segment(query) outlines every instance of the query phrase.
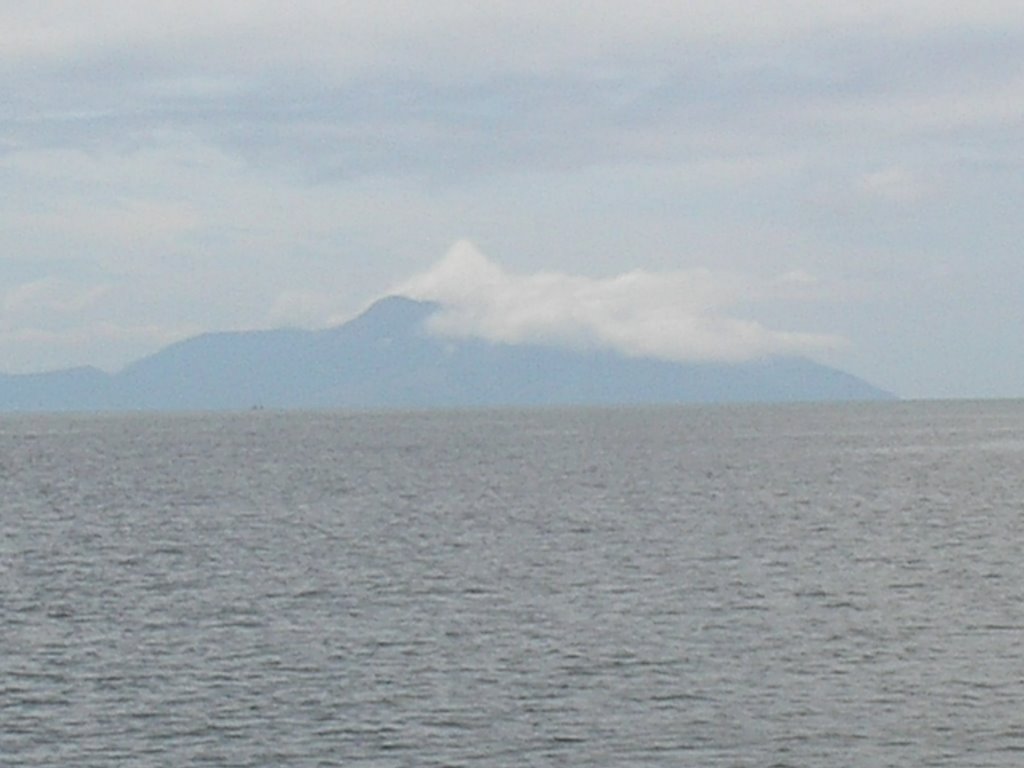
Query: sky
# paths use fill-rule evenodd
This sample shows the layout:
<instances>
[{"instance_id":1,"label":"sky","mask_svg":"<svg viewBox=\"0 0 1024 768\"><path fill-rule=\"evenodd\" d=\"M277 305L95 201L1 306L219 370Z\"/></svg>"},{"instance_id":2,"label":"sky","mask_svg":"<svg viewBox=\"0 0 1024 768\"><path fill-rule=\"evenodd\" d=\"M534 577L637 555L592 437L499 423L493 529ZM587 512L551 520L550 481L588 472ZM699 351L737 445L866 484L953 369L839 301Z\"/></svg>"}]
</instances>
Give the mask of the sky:
<instances>
[{"instance_id":1,"label":"sky","mask_svg":"<svg viewBox=\"0 0 1024 768\"><path fill-rule=\"evenodd\" d=\"M146 1L2 0L0 15L0 372L30 372L90 363L111 371L171 342L206 330L328 326L346 321L379 297L397 292L443 302L436 333L602 347L674 359L734 360L797 353L846 370L907 398L1024 397L1024 215L1024 16L1016 2L876 1L852 3L623 0L357 3L343 0Z\"/></svg>"}]
</instances>

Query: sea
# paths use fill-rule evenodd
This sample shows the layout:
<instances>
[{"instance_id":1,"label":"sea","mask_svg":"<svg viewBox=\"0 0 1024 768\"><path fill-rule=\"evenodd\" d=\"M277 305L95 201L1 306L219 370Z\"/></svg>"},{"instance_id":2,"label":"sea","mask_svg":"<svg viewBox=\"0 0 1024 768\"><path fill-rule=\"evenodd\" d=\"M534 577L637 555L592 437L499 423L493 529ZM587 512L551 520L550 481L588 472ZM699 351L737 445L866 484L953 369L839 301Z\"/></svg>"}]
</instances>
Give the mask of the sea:
<instances>
[{"instance_id":1,"label":"sea","mask_svg":"<svg viewBox=\"0 0 1024 768\"><path fill-rule=\"evenodd\" d=\"M994 401L387 413L269 411L191 414L9 415L0 421L0 762L5 766L759 766L1006 766L1024 765L1024 402Z\"/></svg>"}]
</instances>

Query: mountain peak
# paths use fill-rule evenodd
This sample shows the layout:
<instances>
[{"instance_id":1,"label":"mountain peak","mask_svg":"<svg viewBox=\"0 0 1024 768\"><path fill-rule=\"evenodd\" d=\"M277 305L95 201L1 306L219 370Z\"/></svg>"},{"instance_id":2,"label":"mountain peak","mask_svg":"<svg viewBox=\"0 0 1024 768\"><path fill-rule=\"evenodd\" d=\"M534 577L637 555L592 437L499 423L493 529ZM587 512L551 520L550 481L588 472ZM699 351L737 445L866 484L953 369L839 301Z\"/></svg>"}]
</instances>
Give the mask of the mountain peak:
<instances>
[{"instance_id":1,"label":"mountain peak","mask_svg":"<svg viewBox=\"0 0 1024 768\"><path fill-rule=\"evenodd\" d=\"M384 332L386 334L411 331L421 324L440 307L435 303L416 300L402 296L393 295L379 299L351 321L339 327L351 331L355 331L372 329L376 333Z\"/></svg>"}]
</instances>

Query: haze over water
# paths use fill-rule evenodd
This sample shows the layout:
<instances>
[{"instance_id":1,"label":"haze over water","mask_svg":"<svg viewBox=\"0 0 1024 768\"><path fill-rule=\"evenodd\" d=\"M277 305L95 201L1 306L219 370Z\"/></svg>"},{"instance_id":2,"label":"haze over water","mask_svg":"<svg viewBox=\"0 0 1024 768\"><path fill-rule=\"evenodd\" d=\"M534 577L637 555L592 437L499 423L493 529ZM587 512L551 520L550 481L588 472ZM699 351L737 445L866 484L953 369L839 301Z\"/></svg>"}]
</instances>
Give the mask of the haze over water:
<instances>
[{"instance_id":1,"label":"haze over water","mask_svg":"<svg viewBox=\"0 0 1024 768\"><path fill-rule=\"evenodd\" d=\"M1024 403L961 403L370 414L262 412L214 415L25 416L0 419L0 611L0 756L18 766L311 765L423 766L618 765L751 766L1018 766L1024 749L1022 701Z\"/></svg>"}]
</instances>

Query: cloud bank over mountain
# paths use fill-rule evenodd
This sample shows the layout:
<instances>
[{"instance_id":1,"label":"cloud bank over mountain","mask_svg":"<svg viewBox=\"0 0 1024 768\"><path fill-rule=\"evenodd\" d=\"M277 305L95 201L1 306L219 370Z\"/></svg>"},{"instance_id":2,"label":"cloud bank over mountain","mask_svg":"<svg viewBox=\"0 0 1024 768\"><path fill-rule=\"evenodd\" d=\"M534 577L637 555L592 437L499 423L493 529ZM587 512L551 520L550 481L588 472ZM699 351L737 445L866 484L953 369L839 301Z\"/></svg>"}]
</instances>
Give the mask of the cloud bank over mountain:
<instances>
[{"instance_id":1,"label":"cloud bank over mountain","mask_svg":"<svg viewBox=\"0 0 1024 768\"><path fill-rule=\"evenodd\" d=\"M716 274L705 268L657 273L637 269L605 279L549 272L526 275L511 274L479 251L469 240L456 243L432 269L399 286L395 292L412 298L437 302L442 308L430 321L430 329L438 335L461 338L477 337L507 344L539 343L575 348L608 348L633 357L649 357L681 362L711 361L740 362L769 356L810 354L842 346L843 340L833 335L774 330L755 321L733 316L729 311L737 303L797 284L814 283L809 275L794 272L764 285L740 276Z\"/></svg>"}]
</instances>

